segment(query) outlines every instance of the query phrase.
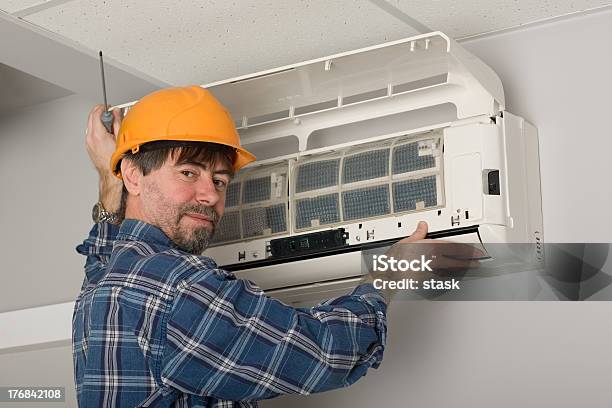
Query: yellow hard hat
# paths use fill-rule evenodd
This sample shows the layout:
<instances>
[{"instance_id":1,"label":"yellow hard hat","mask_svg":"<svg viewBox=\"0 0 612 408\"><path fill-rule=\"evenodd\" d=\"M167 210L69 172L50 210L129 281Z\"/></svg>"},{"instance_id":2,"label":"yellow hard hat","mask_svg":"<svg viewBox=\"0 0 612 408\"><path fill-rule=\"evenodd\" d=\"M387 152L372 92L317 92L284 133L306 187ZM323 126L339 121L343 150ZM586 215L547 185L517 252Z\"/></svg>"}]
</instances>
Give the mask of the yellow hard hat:
<instances>
[{"instance_id":1,"label":"yellow hard hat","mask_svg":"<svg viewBox=\"0 0 612 408\"><path fill-rule=\"evenodd\" d=\"M119 162L124 154L129 151L137 153L141 145L149 142L165 140L217 143L235 148L237 155L233 166L235 171L255 160L255 156L241 147L239 137L232 118L221 104L206 90L199 86L188 86L190 87L168 88L154 92L144 97L131 107L122 122L116 142L116 149L111 158L111 170L117 177L121 178Z\"/></svg>"}]
</instances>

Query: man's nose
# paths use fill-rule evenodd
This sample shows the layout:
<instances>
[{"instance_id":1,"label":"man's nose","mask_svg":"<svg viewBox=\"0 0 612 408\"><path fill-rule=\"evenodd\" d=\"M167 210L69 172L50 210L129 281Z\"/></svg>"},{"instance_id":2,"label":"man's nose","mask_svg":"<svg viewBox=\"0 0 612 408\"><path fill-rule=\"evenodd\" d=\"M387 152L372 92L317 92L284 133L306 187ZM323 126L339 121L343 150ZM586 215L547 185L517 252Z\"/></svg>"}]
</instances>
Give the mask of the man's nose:
<instances>
[{"instance_id":1,"label":"man's nose","mask_svg":"<svg viewBox=\"0 0 612 408\"><path fill-rule=\"evenodd\" d=\"M219 201L220 197L220 193L216 188L211 177L202 177L197 184L196 189L196 197L195 197L197 201L211 207L215 205Z\"/></svg>"}]
</instances>

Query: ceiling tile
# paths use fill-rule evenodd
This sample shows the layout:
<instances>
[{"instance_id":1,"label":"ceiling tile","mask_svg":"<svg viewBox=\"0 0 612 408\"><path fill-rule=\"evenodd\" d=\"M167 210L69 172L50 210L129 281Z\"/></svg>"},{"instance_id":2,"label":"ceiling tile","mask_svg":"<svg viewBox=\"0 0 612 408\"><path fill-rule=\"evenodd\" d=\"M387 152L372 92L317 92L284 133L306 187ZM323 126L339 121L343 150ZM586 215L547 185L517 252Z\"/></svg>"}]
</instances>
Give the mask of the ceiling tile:
<instances>
[{"instance_id":1,"label":"ceiling tile","mask_svg":"<svg viewBox=\"0 0 612 408\"><path fill-rule=\"evenodd\" d=\"M93 50L104 49L105 55L170 84L206 83L272 68L288 64L414 35L416 31L366 0L345 1L341 0L280 1L247 0L222 2L218 1L130 0L120 4L93 0L78 0L25 17L28 21L71 39Z\"/></svg>"},{"instance_id":2,"label":"ceiling tile","mask_svg":"<svg viewBox=\"0 0 612 408\"><path fill-rule=\"evenodd\" d=\"M44 3L50 0L0 0L0 9L9 13L13 13L30 7Z\"/></svg>"},{"instance_id":3,"label":"ceiling tile","mask_svg":"<svg viewBox=\"0 0 612 408\"><path fill-rule=\"evenodd\" d=\"M434 30L440 30L455 38L459 38L517 26L527 23L608 5L612 4L611 0L545 0L541 1L525 0L472 0L468 1L442 0L388 0L389 4Z\"/></svg>"}]
</instances>

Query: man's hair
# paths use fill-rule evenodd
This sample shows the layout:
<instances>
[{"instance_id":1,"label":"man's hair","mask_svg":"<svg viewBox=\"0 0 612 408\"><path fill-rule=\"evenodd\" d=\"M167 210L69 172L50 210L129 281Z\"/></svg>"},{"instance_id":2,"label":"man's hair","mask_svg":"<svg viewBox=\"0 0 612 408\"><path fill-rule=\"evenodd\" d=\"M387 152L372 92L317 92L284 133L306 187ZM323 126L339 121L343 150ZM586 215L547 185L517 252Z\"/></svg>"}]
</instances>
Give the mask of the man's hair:
<instances>
[{"instance_id":1,"label":"man's hair","mask_svg":"<svg viewBox=\"0 0 612 408\"><path fill-rule=\"evenodd\" d=\"M160 168L169 159L176 159L176 164L193 163L206 163L210 168L214 168L216 164L220 162L226 164L229 170L233 172L233 163L235 162L237 154L235 149L229 146L214 143L202 142L166 141L154 141L142 145L137 153L133 154L129 151L122 156L122 160L129 160L145 175ZM124 219L127 201L128 192L124 185L122 193L120 208L118 214L121 220Z\"/></svg>"}]
</instances>

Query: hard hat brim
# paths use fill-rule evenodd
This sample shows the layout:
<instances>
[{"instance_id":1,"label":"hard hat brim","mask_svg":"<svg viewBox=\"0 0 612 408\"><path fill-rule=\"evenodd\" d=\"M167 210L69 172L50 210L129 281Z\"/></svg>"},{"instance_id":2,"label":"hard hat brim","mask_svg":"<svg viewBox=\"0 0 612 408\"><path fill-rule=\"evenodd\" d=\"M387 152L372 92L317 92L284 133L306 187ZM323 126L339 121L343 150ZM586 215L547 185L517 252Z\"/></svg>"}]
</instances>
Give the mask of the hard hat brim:
<instances>
[{"instance_id":1,"label":"hard hat brim","mask_svg":"<svg viewBox=\"0 0 612 408\"><path fill-rule=\"evenodd\" d=\"M191 135L183 137L176 137L168 138L168 137L148 139L145 143L134 143L131 145L123 146L124 148L120 151L115 151L111 158L110 168L114 175L122 180L121 170L119 164L124 154L130 151L136 153L142 145L156 141L168 141L166 140L194 142L195 141L205 143L213 143L231 147L236 150L236 158L233 164L233 171L237 172L243 167L256 160L256 157L251 153L242 147L220 142L209 137L210 141L206 141L201 137L193 138L195 137Z\"/></svg>"}]
</instances>

